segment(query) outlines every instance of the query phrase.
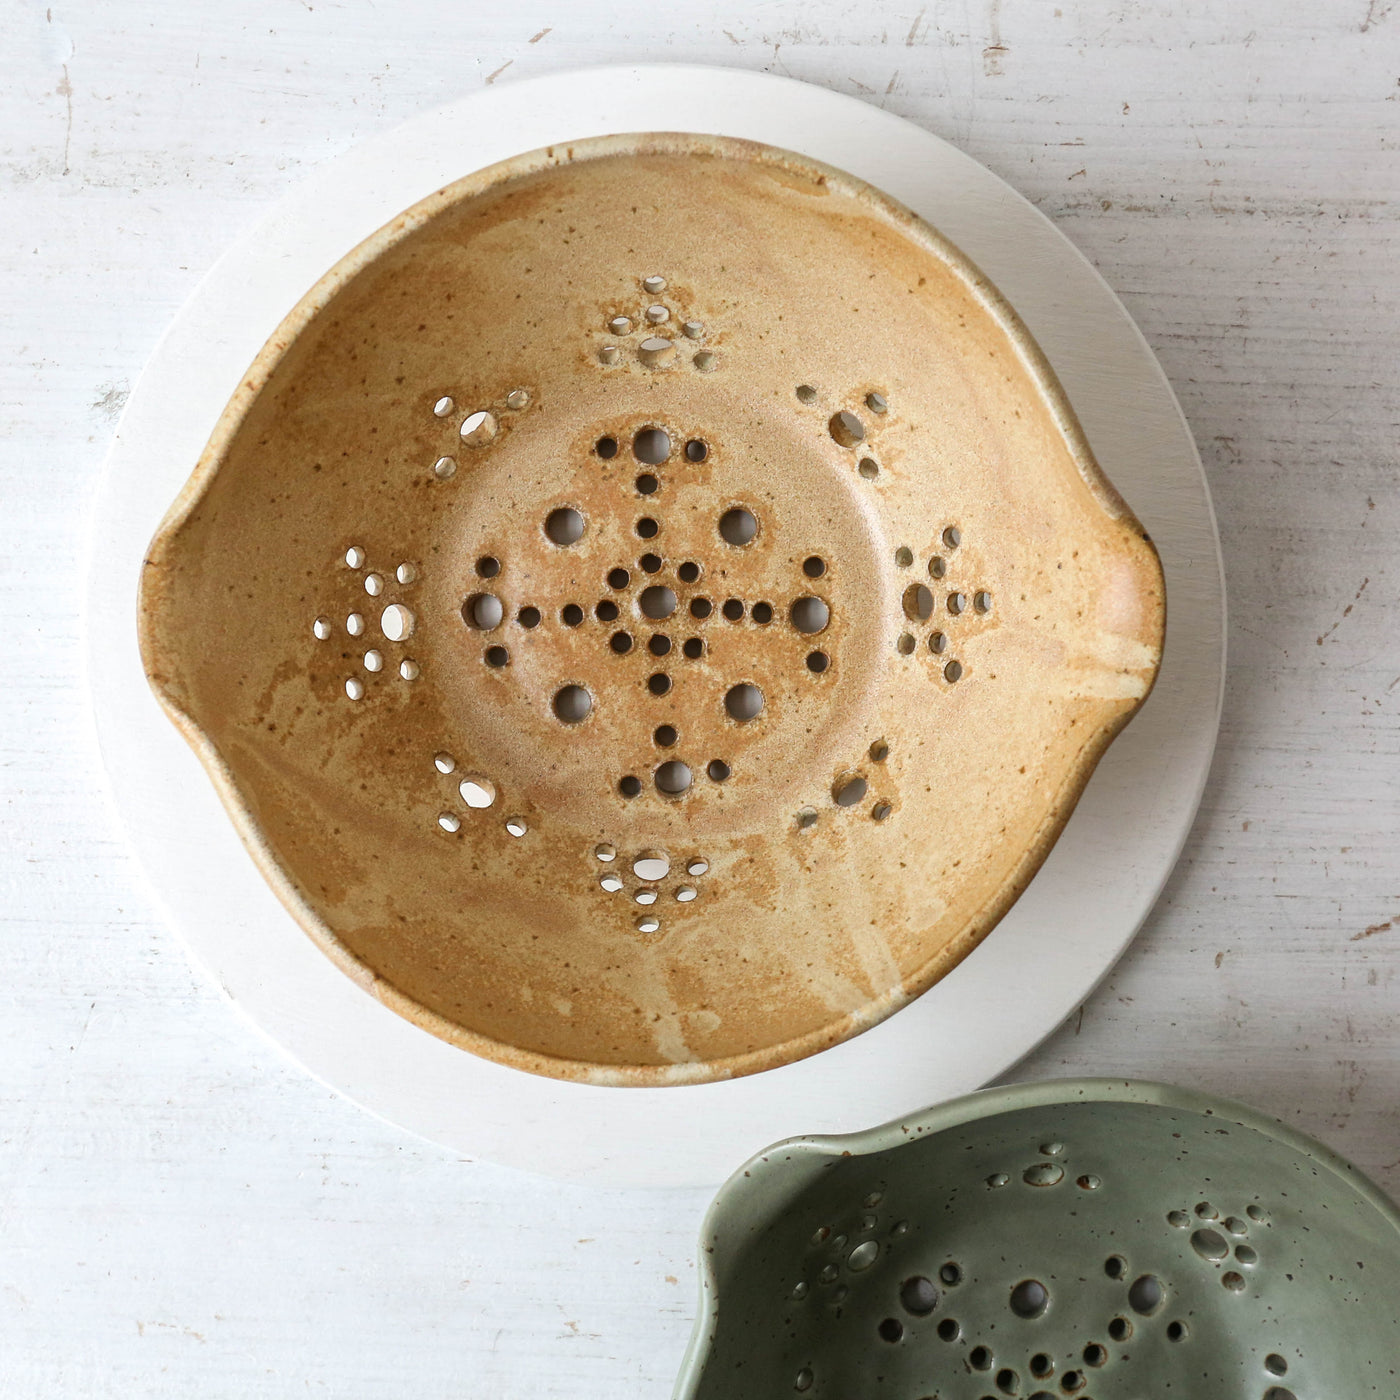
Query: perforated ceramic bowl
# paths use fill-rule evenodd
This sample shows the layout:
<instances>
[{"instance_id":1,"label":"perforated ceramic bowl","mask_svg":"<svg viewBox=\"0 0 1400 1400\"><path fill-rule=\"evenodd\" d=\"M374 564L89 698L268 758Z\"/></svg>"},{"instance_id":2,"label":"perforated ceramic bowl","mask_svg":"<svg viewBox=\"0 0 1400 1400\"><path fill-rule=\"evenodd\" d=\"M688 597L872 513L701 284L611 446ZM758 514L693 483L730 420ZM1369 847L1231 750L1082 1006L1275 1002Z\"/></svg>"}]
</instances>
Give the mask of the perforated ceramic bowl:
<instances>
[{"instance_id":1,"label":"perforated ceramic bowl","mask_svg":"<svg viewBox=\"0 0 1400 1400\"><path fill-rule=\"evenodd\" d=\"M757 1070L816 1051L881 1019L948 971L991 929L1045 857L1102 750L1148 692L1158 663L1164 609L1160 566L1141 529L1097 469L1049 369L1008 306L938 234L865 184L790 154L730 140L656 136L607 138L534 153L470 177L409 210L334 268L293 313L251 368L151 549L141 590L143 659L160 699L195 747L272 885L320 945L384 1002L457 1045L533 1071L620 1084L685 1082Z\"/></svg>"},{"instance_id":2,"label":"perforated ceramic bowl","mask_svg":"<svg viewBox=\"0 0 1400 1400\"><path fill-rule=\"evenodd\" d=\"M702 1259L702 1312L675 1394L678 1400L842 1400L867 1395L889 1400L1172 1400L1327 1400L1400 1396L1400 1212L1370 1181L1321 1145L1239 1105L1163 1085L1089 1079L988 1090L864 1134L788 1140L752 1159L720 1192L705 1224Z\"/></svg>"}]
</instances>

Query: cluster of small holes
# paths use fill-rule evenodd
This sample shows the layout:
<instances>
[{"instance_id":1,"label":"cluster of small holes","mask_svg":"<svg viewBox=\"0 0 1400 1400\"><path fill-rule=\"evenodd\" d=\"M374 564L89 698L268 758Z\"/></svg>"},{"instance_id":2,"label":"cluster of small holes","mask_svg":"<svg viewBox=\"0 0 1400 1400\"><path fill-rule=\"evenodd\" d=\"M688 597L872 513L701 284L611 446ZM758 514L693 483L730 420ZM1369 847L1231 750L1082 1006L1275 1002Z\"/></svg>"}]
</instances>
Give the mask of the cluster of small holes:
<instances>
[{"instance_id":1,"label":"cluster of small holes","mask_svg":"<svg viewBox=\"0 0 1400 1400\"><path fill-rule=\"evenodd\" d=\"M496 439L500 431L501 421L496 412L489 408L475 408L461 418L458 429L458 437L469 450L486 447ZM436 479L446 481L456 475L459 460L450 454L444 454L435 459L432 470ZM502 411L522 411L532 402L530 392L523 388L514 388L505 395ZM434 402L432 410L436 417L446 419L454 416L457 407L452 397L443 395Z\"/></svg>"},{"instance_id":2,"label":"cluster of small holes","mask_svg":"<svg viewBox=\"0 0 1400 1400\"><path fill-rule=\"evenodd\" d=\"M860 770L849 770L837 775L829 794L836 807L850 809L860 804L869 792L869 779ZM818 824L819 814L814 807L804 806L795 813L795 825L799 832L811 831ZM868 811L872 821L883 822L892 815L894 808L889 801L877 798ZM888 742L878 739L869 747L868 756L873 763L884 763L890 753Z\"/></svg>"},{"instance_id":3,"label":"cluster of small holes","mask_svg":"<svg viewBox=\"0 0 1400 1400\"><path fill-rule=\"evenodd\" d=\"M584 537L589 524L578 508L563 504L548 511L541 524L546 538L561 550L570 549ZM668 625L680 606L674 589L660 582L643 587L635 602L643 618L655 624ZM477 630L492 631L502 623L506 609L497 594L485 592L471 594L463 603L463 622ZM669 434L660 427L639 430L632 442L632 453L642 464L659 466L671 457L673 445ZM585 688L572 682L556 692L554 714L564 723L577 724L586 719L594 705ZM743 546L757 533L757 520L747 508L733 507L721 516L717 528L724 542ZM661 556L648 550L635 561L639 575L620 565L607 572L607 587L620 594L631 588L638 576L656 575L665 567ZM658 792L675 797L689 790L694 776L689 766L678 760L667 760L651 775ZM758 688L746 685L733 688L726 698L726 712L747 722L762 706L751 701ZM748 609L742 600L732 599L725 602L725 616L733 622L747 613L759 626L772 622L773 606L761 600ZM665 631L656 631L646 641L647 652L659 659L671 654L675 643ZM618 656L632 652L638 639L624 627L609 635L608 646ZM604 597L591 610L600 623L616 622L622 614L619 604ZM563 626L575 628L585 621L585 608L577 603L568 603L558 613ZM690 585L701 579L702 565L694 560L683 560L676 569L679 581ZM701 637L684 637L679 650L687 661L704 656L707 646ZM647 687L653 695L664 696L672 690L673 678L665 671L648 677ZM661 525L653 516L639 517L635 527L638 538L653 539L660 533ZM611 460L620 451L616 437L602 436L593 447L600 459ZM714 757L705 766L709 778L723 783L732 773L726 760ZM692 438L683 447L689 462L704 461L710 451L702 439ZM495 642L483 654L488 666L508 665L509 649ZM515 616L529 630L544 620L539 609L528 603ZM618 792L629 798L641 793L642 780L628 774L618 782ZM673 727L662 725L653 732L659 747L671 747L680 738ZM492 555L478 561L478 575L490 579L500 573L500 562ZM708 599L692 598L689 613L698 620L709 616L713 606ZM652 474L638 477L638 488L649 495L659 489L660 481Z\"/></svg>"},{"instance_id":4,"label":"cluster of small holes","mask_svg":"<svg viewBox=\"0 0 1400 1400\"><path fill-rule=\"evenodd\" d=\"M469 812L486 811L496 806L500 794L495 784L489 777L477 772L469 772L459 775L457 759L448 751L439 751L433 757L433 767L439 775L450 779L456 796ZM444 809L437 815L436 824L446 834L456 834L462 830L463 822L458 812L451 809ZM530 829L527 819L520 814L510 814L503 821L503 827L509 835L517 839L525 837Z\"/></svg>"},{"instance_id":5,"label":"cluster of small holes","mask_svg":"<svg viewBox=\"0 0 1400 1400\"><path fill-rule=\"evenodd\" d=\"M709 872L709 860L701 855L693 855L674 865L664 852L652 850L642 852L630 861L630 873L639 882L629 891L632 902L643 907L654 906L667 897L679 904L690 904L700 897L700 878ZM619 851L615 845L606 842L595 845L591 855L606 868L598 880L599 889L608 894L627 892L626 878L618 871L629 870L629 863L625 860L618 867ZM658 916L649 915L638 922L652 924L642 932L656 932L660 926ZM675 882L666 887L668 880Z\"/></svg>"},{"instance_id":6,"label":"cluster of small holes","mask_svg":"<svg viewBox=\"0 0 1400 1400\"><path fill-rule=\"evenodd\" d=\"M1106 1277L1126 1286L1125 1300L1128 1310L1142 1319L1157 1318L1166 1311L1169 1296L1166 1286L1158 1276L1149 1272L1136 1272L1122 1254L1112 1254L1105 1258L1103 1268ZM1126 1315L1120 1314L1108 1321L1106 1331L1111 1341L1126 1342L1133 1335L1134 1325ZM1189 1335L1188 1323L1178 1318L1167 1322L1164 1331L1167 1341L1174 1343L1183 1342ZM1109 1358L1101 1344L1094 1343L1084 1349L1083 1358L1086 1365L1096 1367L1104 1365ZM1174 1210L1167 1214L1168 1224L1175 1230L1190 1226L1191 1218L1184 1211Z\"/></svg>"},{"instance_id":7,"label":"cluster of small holes","mask_svg":"<svg viewBox=\"0 0 1400 1400\"><path fill-rule=\"evenodd\" d=\"M640 638L621 627L607 637L608 646L621 656L644 647L657 660L675 652L689 661L705 656L706 644L702 637L681 638L679 647L661 630ZM878 465L857 450L866 439L866 424L860 414L843 408L824 419L833 440L857 454L861 475L878 476ZM813 594L804 594L788 605L788 621L802 637L824 631L830 620L829 603ZM733 722L746 725L763 713L763 699L757 685L745 680L724 691L725 715ZM571 548L587 527L581 510L562 504L546 519L545 536L560 549ZM735 505L720 518L720 540L734 548L745 548L758 534L759 521L747 507ZM772 604L731 598L719 601L718 614L731 623L747 617L760 626L773 621ZM694 776L685 762L669 759L651 774L658 791L673 795L689 790ZM643 321L658 326L672 320L671 310L658 300L642 308L639 315L616 319L610 330L619 336L631 335ZM854 771L837 777L831 796L839 806L855 806L868 795L868 782L863 774ZM641 438L632 452L643 465L658 466L671 454L670 439L663 429L648 429L657 438ZM906 600L906 613L925 623L933 615L937 601L926 584ZM666 622L676 610L675 592L661 584L657 613L639 599L644 616L654 622ZM567 717L556 708L556 717L567 723L583 723L594 706L586 687L571 682L557 693L572 687L588 699ZM830 669L832 657L823 649L807 650L802 661L810 675L822 676ZM556 614L565 627L579 627L588 615L583 605L570 601ZM674 726L660 724L651 729L657 749L670 749L682 740ZM516 610L515 621L527 631L543 621L539 608L528 602ZM493 640L483 655L487 665L498 668L509 664L509 648ZM643 471L635 478L639 495L656 495L663 487L657 474ZM732 772L726 760L710 759L702 770L713 783L727 780ZM674 684L668 672L655 672L645 683L653 695L666 695ZM877 416L889 412L884 395L874 389L864 396L864 410ZM654 539L661 529L653 516L641 516L635 525L638 538ZM637 796L645 785L636 775L623 775L616 788L625 797ZM802 563L805 576L815 581L826 573L825 561L811 555ZM702 440L692 438L683 451L687 461L703 461L709 452ZM703 621L716 607L709 599L690 599L690 615ZM617 605L604 599L591 610L601 622L619 618ZM602 461L617 456L617 440L606 437L598 439L595 450ZM872 820L884 821L893 813L892 803L878 799L868 808ZM683 584L699 580L700 564L688 560L676 572ZM631 586L629 571L618 568L608 582L619 593ZM931 654L940 655L947 649L946 635L937 631L926 639ZM950 603L950 616L959 617L969 606L969 596L958 592ZM971 596L971 607L980 612L991 608L991 596L981 589ZM659 571L660 557L648 554L636 561L643 574ZM960 661L947 659L943 675L951 684L963 675ZM798 814L798 829L809 829L818 819L814 808L803 808ZM797 391L800 403L816 403L821 395L806 384ZM911 655L918 645L912 634L901 634L900 649ZM955 526L944 532L944 546L955 550L959 541ZM659 295L665 280L657 278L643 284L649 295ZM684 333L696 339L704 329L687 321ZM901 546L901 566L912 565L912 552ZM476 614L470 624L482 627ZM486 602L487 618L495 610ZM930 563L929 578L938 576Z\"/></svg>"},{"instance_id":8,"label":"cluster of small holes","mask_svg":"<svg viewBox=\"0 0 1400 1400\"><path fill-rule=\"evenodd\" d=\"M1244 1210L1248 1220L1234 1215L1223 1216L1209 1201L1200 1201L1189 1214L1183 1208L1167 1212L1166 1221L1175 1230L1190 1230L1189 1243L1194 1254L1202 1261L1220 1269L1220 1283L1227 1292L1241 1294L1248 1288L1248 1277L1241 1269L1251 1271L1261 1262L1257 1247L1247 1241L1251 1223L1268 1224L1268 1214L1259 1204L1251 1202Z\"/></svg>"},{"instance_id":9,"label":"cluster of small holes","mask_svg":"<svg viewBox=\"0 0 1400 1400\"><path fill-rule=\"evenodd\" d=\"M408 641L415 631L416 621L414 613L405 603L389 602L378 611L377 627L386 641L398 645ZM344 565L356 574L364 573L360 583L369 598L380 599L390 582L379 572L364 572L368 566L368 553L361 545L347 547L344 557ZM378 647L371 646L358 656L358 665L372 676L384 671L386 658ZM336 625L330 616L323 614L314 619L311 630L315 640L324 644L335 637ZM347 613L344 628L348 638L361 638L370 628L363 613L352 610ZM343 680L344 693L349 700L358 701L365 697L367 689L364 679L356 671ZM400 680L412 682L421 675L421 667L413 657L401 656L394 669ZM392 580L401 586L412 585L418 578L418 566L406 560L393 569ZM356 658L348 651L341 656L353 664Z\"/></svg>"},{"instance_id":10,"label":"cluster of small holes","mask_svg":"<svg viewBox=\"0 0 1400 1400\"><path fill-rule=\"evenodd\" d=\"M680 356L672 325L678 325L681 336L690 341L702 341L706 333L704 322L687 316L675 303L657 299L667 290L667 279L656 273L639 279L642 299L634 309L612 315L606 322L607 339L596 348L599 364L613 368L623 363L624 345L636 333L643 337L636 342L634 360L648 369L664 368L679 362ZM700 348L691 355L690 362L701 374L711 372L719 365L715 352Z\"/></svg>"},{"instance_id":11,"label":"cluster of small holes","mask_svg":"<svg viewBox=\"0 0 1400 1400\"><path fill-rule=\"evenodd\" d=\"M866 424L858 414L847 410L839 410L826 420L825 427L832 440L856 455L858 476L867 481L877 481L881 474L881 467L866 445ZM883 393L873 390L864 395L863 406L872 414L883 416L889 412L888 401ZM817 404L822 396L816 387L804 383L796 387L795 394L799 402L808 406Z\"/></svg>"},{"instance_id":12,"label":"cluster of small holes","mask_svg":"<svg viewBox=\"0 0 1400 1400\"><path fill-rule=\"evenodd\" d=\"M630 566L616 565L606 573L607 586L618 600L606 596L591 606L575 601L567 603L556 614L564 627L577 628L590 614L602 623L618 623L625 607L634 607L657 629L639 638L631 624L619 625L605 639L611 652L624 657L643 647L659 661L677 654L686 662L705 657L709 645L702 635L673 638L671 631L682 612L701 624L716 615L730 625L746 621L763 628L776 622L779 609L766 599L692 597L682 600L671 585L658 576L667 565L661 554L646 550ZM831 625L831 603L824 596L801 590L784 607L789 626L802 638L815 638ZM569 551L588 535L589 521L578 505L556 504L541 517L544 536L555 548ZM734 503L718 513L715 526L720 544L739 551L751 546L761 533L761 522L750 506ZM508 608L500 593L483 589L468 596L462 606L463 621L474 630L493 633L505 620ZM766 708L760 687L749 679L731 684L723 693L724 715L735 724L750 725ZM632 437L631 454L642 465L660 468L674 457L676 445L665 428L645 426ZM661 795L676 797L692 789L696 772L681 759L669 759L652 770L651 783ZM824 676L833 665L829 652L818 645L801 654L804 668L813 676ZM510 664L508 639L491 637L482 655L487 667L498 669ZM688 588L704 576L704 563L686 558L675 565L676 580ZM727 758L716 756L704 761L702 772L714 783L726 782L733 773ZM667 669L646 677L646 688L657 697L668 695L678 679ZM527 631L539 626L548 616L531 602L517 609L514 620ZM612 461L622 450L618 438L607 434L594 440L594 452L601 461ZM661 534L662 524L654 515L639 516L634 526L637 537L650 541ZM809 554L801 563L805 580L817 581L829 573L825 559ZM637 774L624 774L615 785L623 798L639 796L647 782ZM655 726L652 738L659 748L670 748L684 739L672 726ZM690 438L682 452L688 462L705 461L710 449L701 438ZM556 704L555 715L565 723L582 723L597 703L569 708L567 716ZM638 491L651 496L663 489L660 477L649 471L636 477ZM484 556L478 576L493 580L502 568L495 556ZM880 822L892 815L892 803L878 802L870 812ZM631 602L627 596L640 580L644 583Z\"/></svg>"},{"instance_id":13,"label":"cluster of small holes","mask_svg":"<svg viewBox=\"0 0 1400 1400\"><path fill-rule=\"evenodd\" d=\"M901 591L901 609L904 620L916 629L930 628L923 640L929 653L938 658L943 679L950 685L959 682L965 673L964 663L954 657L944 658L949 646L949 637L942 627L933 625L941 609L951 618L962 618L970 608L980 616L990 613L993 605L991 592L984 588L975 589L971 595L956 588L939 592L927 583L917 580L906 585ZM926 574L936 585L947 578L948 560L946 553L936 553L927 560ZM896 638L896 649L901 656L912 656L920 649L915 630L904 630ZM949 555L961 545L961 532L957 526L949 525L940 533L941 546ZM910 568L915 564L914 550L902 544L894 552L894 563L900 570Z\"/></svg>"},{"instance_id":14,"label":"cluster of small holes","mask_svg":"<svg viewBox=\"0 0 1400 1400\"><path fill-rule=\"evenodd\" d=\"M1217 1264L1234 1262L1250 1268L1259 1258L1252 1245L1237 1242L1250 1230L1246 1220L1236 1216L1221 1217L1209 1202L1199 1202L1192 1212L1177 1208L1166 1213L1166 1223L1174 1230L1193 1230L1189 1242L1200 1257ZM1145 1320L1161 1317L1167 1310L1169 1292L1159 1276L1134 1270L1123 1254L1109 1254L1102 1263L1106 1278L1125 1286L1125 1312L1109 1318L1105 1330L1110 1341L1122 1343L1131 1339L1135 1327L1128 1313ZM1058 1142L1041 1143L1038 1160L1021 1169L1020 1180L1029 1187L1056 1187L1067 1179L1059 1159L1065 1155L1065 1145ZM1011 1288L1011 1311L1030 1320L1040 1315L1049 1303L1048 1292L1035 1280L1025 1280ZM1101 1342L1089 1342L1081 1352L1084 1367L1095 1369L1107 1365L1111 1355ZM1163 1333L1170 1343L1183 1343L1190 1337L1189 1323L1177 1317L1167 1321ZM1031 1358L1030 1373L1038 1379L1048 1378L1055 1370L1050 1357L1041 1354ZM1070 1370L1061 1377L1061 1388L1073 1394L1089 1383L1086 1374ZM983 1179L987 1189L1002 1190L1016 1179L1009 1171L995 1171ZM1086 1192L1098 1191L1104 1183L1098 1175L1086 1172L1074 1177L1074 1185ZM1240 1291L1247 1285L1238 1270L1227 1270L1220 1275L1227 1290ZM1258 1225L1269 1218L1263 1207L1251 1202L1244 1213ZM1285 1371L1269 1369L1275 1362L1286 1367L1282 1357L1271 1353L1266 1367L1271 1375L1282 1375ZM1270 1392L1265 1400L1282 1400Z\"/></svg>"},{"instance_id":15,"label":"cluster of small holes","mask_svg":"<svg viewBox=\"0 0 1400 1400\"><path fill-rule=\"evenodd\" d=\"M935 1279L923 1274L905 1275L897 1285L890 1313L876 1314L875 1333L880 1343L893 1346L903 1343L911 1326L918 1328L932 1321L932 1334L948 1347L967 1344L962 1363L969 1373L990 1377L1001 1397L1022 1395L1022 1373L1014 1358L999 1357L993 1346L969 1334L949 1306L966 1275L958 1260L948 1260L938 1267ZM849 1249L849 1237L824 1224L813 1233L811 1245L829 1256L815 1277L839 1317L850 1289L842 1282L842 1261L852 1274L866 1271L878 1257L881 1246L871 1237ZM1111 1363L1109 1348L1101 1341L1092 1340L1083 1345L1078 1360L1058 1373L1055 1359L1044 1351L1031 1352L1024 1363L1032 1380L1042 1385L1055 1381L1059 1394L1082 1396L1093 1374ZM1039 1278L1024 1278L1008 1287L1005 1304L1012 1316L1033 1325L1048 1313L1052 1305L1050 1290ZM1157 1281L1140 1274L1130 1287L1143 1316L1159 1311L1165 1293ZM1106 1331L1111 1341L1122 1342L1132 1337L1133 1325L1124 1315L1111 1319ZM1130 1270L1122 1256L1111 1256L1104 1272L1125 1283ZM805 1278L792 1287L789 1297L800 1304L815 1296ZM1283 1358L1271 1354L1269 1376L1282 1375ZM1178 1339L1187 1335L1184 1322L1168 1327L1168 1336ZM876 1217L865 1216L858 1227L862 1233L875 1230ZM1063 1144L1044 1144L1041 1154L1063 1154ZM1030 1400L1052 1400L1051 1390L1037 1389ZM908 1230L907 1222L901 1222L888 1232L893 1239ZM806 1374L808 1387L816 1380L810 1365L798 1374ZM875 1192L866 1204L878 1203L882 1196Z\"/></svg>"}]
</instances>

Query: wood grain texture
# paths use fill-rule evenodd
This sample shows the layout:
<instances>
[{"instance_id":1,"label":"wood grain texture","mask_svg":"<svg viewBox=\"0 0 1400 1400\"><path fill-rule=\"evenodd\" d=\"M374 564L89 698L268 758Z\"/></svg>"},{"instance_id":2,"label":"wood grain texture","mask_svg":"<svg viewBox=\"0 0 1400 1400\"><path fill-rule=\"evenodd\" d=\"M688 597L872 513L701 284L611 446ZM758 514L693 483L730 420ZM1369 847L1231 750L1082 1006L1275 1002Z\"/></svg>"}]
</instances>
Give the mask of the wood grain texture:
<instances>
[{"instance_id":1,"label":"wood grain texture","mask_svg":"<svg viewBox=\"0 0 1400 1400\"><path fill-rule=\"evenodd\" d=\"M734 7L524 0L510 7L257 0L183 6L12 3L0 22L0 600L19 629L0 703L0 1397L607 1397L666 1395L693 1316L693 1245L704 1195L572 1189L453 1157L375 1121L291 1067L189 970L104 809L81 676L78 602L88 502L116 416L156 337L231 235L325 157L479 85L603 61L680 59L769 69L866 97L949 138L1025 192L1088 253L1137 318L1181 396L1216 492L1231 596L1231 664L1219 757L1180 870L1132 951L1081 1013L1016 1073L1157 1075L1239 1097L1317 1135L1400 1192L1400 723L1396 463L1400 421L1400 8L1390 0L1095 0L1061 9L1015 0L906 6L874 16L830 0Z\"/></svg>"}]
</instances>

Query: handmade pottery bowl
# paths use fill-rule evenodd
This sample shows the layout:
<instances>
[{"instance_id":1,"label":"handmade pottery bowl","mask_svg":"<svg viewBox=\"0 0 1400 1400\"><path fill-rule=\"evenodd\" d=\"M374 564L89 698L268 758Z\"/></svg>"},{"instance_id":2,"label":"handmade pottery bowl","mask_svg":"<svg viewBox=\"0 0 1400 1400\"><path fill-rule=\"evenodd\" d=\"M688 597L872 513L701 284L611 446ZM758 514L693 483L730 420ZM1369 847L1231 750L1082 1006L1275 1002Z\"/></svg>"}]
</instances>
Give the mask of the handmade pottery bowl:
<instances>
[{"instance_id":1,"label":"handmade pottery bowl","mask_svg":"<svg viewBox=\"0 0 1400 1400\"><path fill-rule=\"evenodd\" d=\"M990 931L1045 858L1102 751L1148 693L1159 661L1165 601L1153 546L1098 469L1045 360L997 292L930 227L856 179L792 154L731 140L664 135L603 138L532 153L467 178L409 210L334 267L292 313L250 369L148 553L140 604L143 659L158 697L197 751L269 882L320 946L383 1002L454 1044L529 1071L612 1084L677 1084L761 1070L818 1051L882 1019L944 975Z\"/></svg>"},{"instance_id":2,"label":"handmade pottery bowl","mask_svg":"<svg viewBox=\"0 0 1400 1400\"><path fill-rule=\"evenodd\" d=\"M702 1311L675 1394L677 1400L885 1397L895 1400L1046 1400L1210 1396L1222 1400L1307 1400L1400 1395L1400 1211L1361 1173L1317 1143L1242 1106L1164 1085L1085 1079L986 1090L906 1120L852 1136L792 1139L756 1156L720 1190L701 1241Z\"/></svg>"}]
</instances>

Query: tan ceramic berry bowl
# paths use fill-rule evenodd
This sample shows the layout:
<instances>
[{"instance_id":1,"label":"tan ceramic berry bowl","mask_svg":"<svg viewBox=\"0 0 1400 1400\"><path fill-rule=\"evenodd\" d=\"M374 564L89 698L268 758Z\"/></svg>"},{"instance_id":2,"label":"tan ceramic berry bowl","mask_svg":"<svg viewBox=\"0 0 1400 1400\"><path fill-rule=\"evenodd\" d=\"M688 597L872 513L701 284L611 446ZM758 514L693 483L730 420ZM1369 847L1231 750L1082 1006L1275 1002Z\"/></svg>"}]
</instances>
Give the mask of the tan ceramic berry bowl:
<instances>
[{"instance_id":1,"label":"tan ceramic berry bowl","mask_svg":"<svg viewBox=\"0 0 1400 1400\"><path fill-rule=\"evenodd\" d=\"M142 654L152 686L202 760L269 882L322 949L382 1002L457 1046L531 1072L604 1084L663 1085L747 1074L809 1055L876 1023L937 981L988 934L1046 857L1101 753L1149 692L1160 658L1165 595L1155 550L1096 465L1045 359L997 292L938 233L865 183L794 154L722 138L651 135L599 138L528 154L464 179L408 210L332 269L287 319L249 371L148 553L141 597Z\"/></svg>"}]
</instances>

